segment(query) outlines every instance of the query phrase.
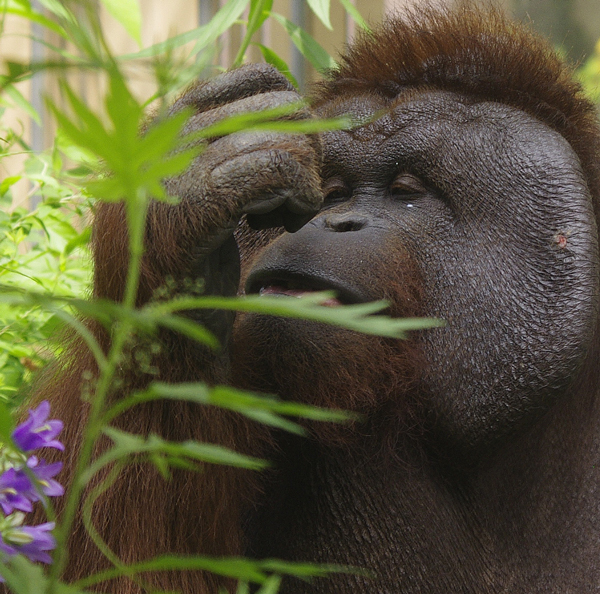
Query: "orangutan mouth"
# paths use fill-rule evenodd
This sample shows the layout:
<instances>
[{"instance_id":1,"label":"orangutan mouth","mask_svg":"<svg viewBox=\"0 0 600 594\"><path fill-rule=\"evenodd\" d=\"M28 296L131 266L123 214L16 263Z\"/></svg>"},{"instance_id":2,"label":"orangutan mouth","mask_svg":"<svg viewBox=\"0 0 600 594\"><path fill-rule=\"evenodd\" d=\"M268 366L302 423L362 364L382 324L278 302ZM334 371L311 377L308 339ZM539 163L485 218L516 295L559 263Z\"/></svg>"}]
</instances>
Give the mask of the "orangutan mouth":
<instances>
[{"instance_id":1,"label":"orangutan mouth","mask_svg":"<svg viewBox=\"0 0 600 594\"><path fill-rule=\"evenodd\" d=\"M286 288L282 286L269 285L261 288L258 293L262 296L266 295L271 296L287 296L301 298L309 294L316 292L315 290L310 290L290 287ZM342 303L337 297L331 297L320 302L320 305L334 307L342 305Z\"/></svg>"},{"instance_id":2,"label":"orangutan mouth","mask_svg":"<svg viewBox=\"0 0 600 594\"><path fill-rule=\"evenodd\" d=\"M258 294L262 296L286 296L300 298L313 293L325 291L334 292L335 296L324 299L320 305L332 307L349 304L359 303L364 301L355 291L341 285L333 279L315 277L291 275L264 276L260 274L252 274L247 284L246 294Z\"/></svg>"}]
</instances>

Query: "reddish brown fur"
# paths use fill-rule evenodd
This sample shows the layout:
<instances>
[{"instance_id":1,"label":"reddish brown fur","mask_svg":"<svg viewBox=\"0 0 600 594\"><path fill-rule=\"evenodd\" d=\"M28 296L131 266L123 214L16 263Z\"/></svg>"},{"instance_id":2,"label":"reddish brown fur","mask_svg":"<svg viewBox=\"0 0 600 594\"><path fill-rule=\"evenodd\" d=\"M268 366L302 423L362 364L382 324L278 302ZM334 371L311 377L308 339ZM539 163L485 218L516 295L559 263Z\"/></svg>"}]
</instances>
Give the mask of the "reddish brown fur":
<instances>
[{"instance_id":1,"label":"reddish brown fur","mask_svg":"<svg viewBox=\"0 0 600 594\"><path fill-rule=\"evenodd\" d=\"M557 59L545 41L531 35L529 31L504 19L500 14L463 9L446 13L420 10L402 21L393 21L370 37L365 34L341 62L340 70L318 88L316 104L334 100L341 94L367 90L392 98L407 87L433 87L510 104L528 111L561 133L578 153L594 196L600 195L600 177L597 163L598 145L593 126L594 110L572 78L572 72ZM110 546L125 563L141 560L162 552L234 555L244 552L239 519L259 490L256 474L218 467L206 467L205 473L175 473L172 482L164 482L149 465L130 465L117 483L96 505L96 524ZM380 352L373 356L373 340L357 341L356 352L351 352L342 337L337 359L333 357L326 375L312 378L319 389L317 403L363 411L369 409L382 391L372 389L380 382L388 383L386 393L391 396L402 382L404 391L410 386L412 361L406 361L407 353L379 340ZM222 444L244 452L259 454L269 441L264 429L224 411L168 401L139 406L119 419L116 426L141 435L155 432L170 440L196 439ZM202 230L201 220L190 205L173 206L155 205L149 216L146 252L138 303L146 302L167 277L185 278L192 258L195 239ZM98 373L92 357L78 340L71 342L63 366L40 388L40 396L51 400L53 415L65 421L66 467L61 480L69 482L88 407L80 400L85 373ZM100 205L94 231L95 280L94 296L122 300L127 266L127 236L122 205ZM170 335L162 337L162 352L154 363L159 369L156 379L169 382L196 381L220 382L226 380L221 370L207 360L207 355L183 339ZM107 565L78 522L70 543L70 563L65 577L71 581ZM197 594L217 592L217 585L232 586L230 581L206 574L173 572L147 578L155 587ZM154 378L132 369L126 371L126 389L142 386ZM123 580L109 585L111 591L127 594L142 591L135 583ZM301 361L294 372L289 361L275 374L305 373ZM351 367L360 366L365 381L359 386ZM105 348L109 341L104 329L93 327ZM121 389L112 395L116 399L124 395ZM348 387L357 400L350 402Z\"/></svg>"},{"instance_id":2,"label":"reddish brown fur","mask_svg":"<svg viewBox=\"0 0 600 594\"><path fill-rule=\"evenodd\" d=\"M240 528L242 512L248 508L258 490L257 474L220 466L207 467L201 472L176 471L167 483L151 465L146 463L127 466L115 485L96 502L95 525L113 551L127 564L170 552L183 554L238 555L243 553L244 545ZM156 434L173 441L198 440L223 445L248 454L261 455L268 436L263 428L232 413L215 408L205 408L182 402L160 401L137 406L117 419L113 424L123 430L142 435ZM57 456L65 462L62 478L73 473L88 407L80 403L82 389L89 391L89 377L97 377L97 366L81 340L71 339L63 365L40 384L39 395L52 401L52 414L64 421L63 441L67 444L67 460L62 453ZM149 216L148 245L143 264L138 303L147 302L167 276L184 279L190 256L179 236L198 227L191 208L154 205ZM151 364L159 370L155 375L148 375L136 367L132 356L122 378L123 386L111 393L113 401L155 379L166 382L201 381L218 384L226 381L223 369L202 349L181 337L165 333L159 339L161 347ZM101 204L96 215L93 244L95 266L94 297L121 301L123 294L128 256L124 210L121 204ZM87 535L82 522L78 517L70 543L70 562L64 578L70 581L108 567L108 563ZM216 592L219 586L233 587L232 581L207 573L171 572L150 576L146 582L157 588L187 592ZM147 591L128 579L110 582L110 588L123 594ZM110 340L103 328L93 323L92 329L106 352ZM136 353L149 347L148 339L140 339L131 346Z\"/></svg>"}]
</instances>

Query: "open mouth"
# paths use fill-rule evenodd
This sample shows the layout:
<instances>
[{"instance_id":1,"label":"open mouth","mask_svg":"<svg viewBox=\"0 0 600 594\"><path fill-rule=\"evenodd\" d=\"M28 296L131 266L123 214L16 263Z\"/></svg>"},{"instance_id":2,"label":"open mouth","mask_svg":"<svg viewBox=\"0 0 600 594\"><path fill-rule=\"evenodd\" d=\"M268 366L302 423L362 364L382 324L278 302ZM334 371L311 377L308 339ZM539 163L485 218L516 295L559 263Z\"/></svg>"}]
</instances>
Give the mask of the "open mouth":
<instances>
[{"instance_id":1,"label":"open mouth","mask_svg":"<svg viewBox=\"0 0 600 594\"><path fill-rule=\"evenodd\" d=\"M333 291L336 296L322 300L321 305L332 307L343 305L359 303L365 301L353 290L332 279L327 279L282 272L278 273L261 271L251 274L246 284L246 293L273 296L286 296L300 298L309 294L325 291Z\"/></svg>"}]
</instances>

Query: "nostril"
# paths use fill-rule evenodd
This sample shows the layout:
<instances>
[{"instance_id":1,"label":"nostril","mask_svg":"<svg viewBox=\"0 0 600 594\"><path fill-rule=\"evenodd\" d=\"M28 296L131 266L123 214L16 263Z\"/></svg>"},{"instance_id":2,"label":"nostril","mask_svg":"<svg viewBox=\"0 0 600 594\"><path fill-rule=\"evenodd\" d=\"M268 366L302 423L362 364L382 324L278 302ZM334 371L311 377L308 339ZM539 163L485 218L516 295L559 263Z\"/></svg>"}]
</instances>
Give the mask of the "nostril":
<instances>
[{"instance_id":1,"label":"nostril","mask_svg":"<svg viewBox=\"0 0 600 594\"><path fill-rule=\"evenodd\" d=\"M338 232L344 232L357 231L363 228L363 224L357 221L344 221L346 222L341 222L335 226L334 230Z\"/></svg>"},{"instance_id":2,"label":"nostril","mask_svg":"<svg viewBox=\"0 0 600 594\"><path fill-rule=\"evenodd\" d=\"M336 232L348 232L359 231L367 225L367 218L360 215L352 214L346 214L342 215L331 215L326 218L325 223L326 227Z\"/></svg>"}]
</instances>

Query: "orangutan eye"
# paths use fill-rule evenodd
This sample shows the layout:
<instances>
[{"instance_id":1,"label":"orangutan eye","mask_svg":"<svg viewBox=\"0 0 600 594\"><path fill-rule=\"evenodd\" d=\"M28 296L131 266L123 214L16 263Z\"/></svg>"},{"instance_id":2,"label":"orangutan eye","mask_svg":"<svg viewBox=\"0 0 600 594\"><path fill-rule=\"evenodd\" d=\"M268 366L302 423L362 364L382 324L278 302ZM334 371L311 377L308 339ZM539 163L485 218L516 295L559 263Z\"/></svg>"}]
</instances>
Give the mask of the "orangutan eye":
<instances>
[{"instance_id":1,"label":"orangutan eye","mask_svg":"<svg viewBox=\"0 0 600 594\"><path fill-rule=\"evenodd\" d=\"M351 190L340 178L332 178L327 180L323 186L324 200L324 206L331 206L345 201L349 199L351 195Z\"/></svg>"},{"instance_id":2,"label":"orangutan eye","mask_svg":"<svg viewBox=\"0 0 600 594\"><path fill-rule=\"evenodd\" d=\"M392 183L390 187L390 195L395 198L405 200L409 198L417 198L422 195L427 191L423 183L414 175L404 173L397 176Z\"/></svg>"}]
</instances>

